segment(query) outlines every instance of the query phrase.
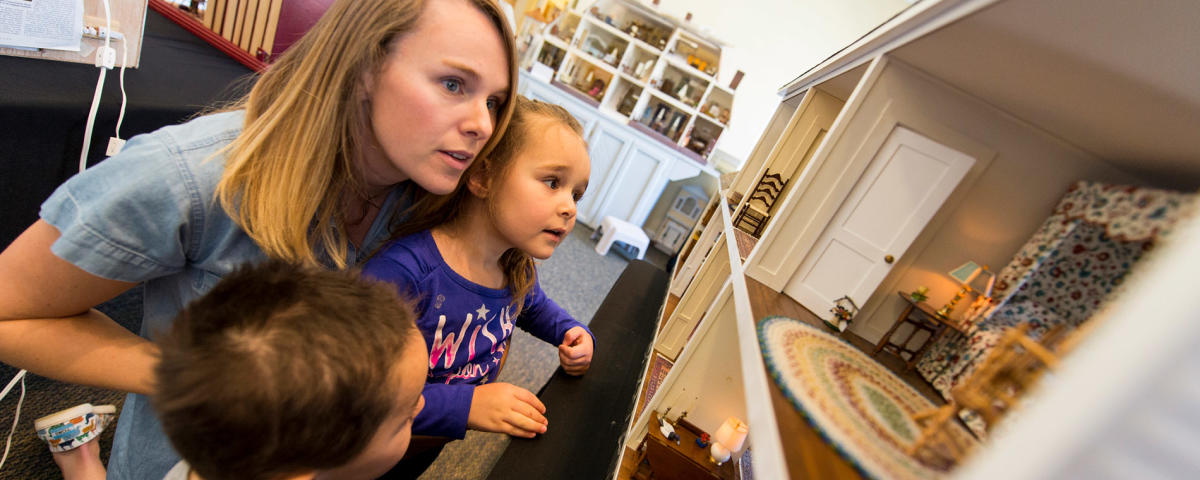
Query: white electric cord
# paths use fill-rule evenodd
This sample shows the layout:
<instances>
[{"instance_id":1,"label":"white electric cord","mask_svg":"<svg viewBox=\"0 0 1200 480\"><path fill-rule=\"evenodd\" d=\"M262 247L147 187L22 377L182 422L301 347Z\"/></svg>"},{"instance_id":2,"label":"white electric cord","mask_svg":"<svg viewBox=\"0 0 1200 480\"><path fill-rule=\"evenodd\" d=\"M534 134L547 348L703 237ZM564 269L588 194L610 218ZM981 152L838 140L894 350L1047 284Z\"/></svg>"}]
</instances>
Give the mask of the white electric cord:
<instances>
[{"instance_id":1,"label":"white electric cord","mask_svg":"<svg viewBox=\"0 0 1200 480\"><path fill-rule=\"evenodd\" d=\"M118 118L117 120L114 137L119 141L121 139L120 130L123 120L124 115L126 110L127 98L124 81L124 75L126 67L128 63L128 42L122 41L123 52L122 61L120 69L119 82L122 96L122 100ZM112 35L112 31L109 29L109 35Z\"/></svg>"},{"instance_id":2,"label":"white electric cord","mask_svg":"<svg viewBox=\"0 0 1200 480\"><path fill-rule=\"evenodd\" d=\"M87 157L89 152L93 128L108 69L101 60L99 67L100 73L91 105L85 129L79 165L79 171L84 171L87 167ZM106 29L103 34L104 42L104 46L97 54L98 58L103 58L111 49L112 30L110 9L108 0L103 0L103 4L105 13Z\"/></svg>"},{"instance_id":3,"label":"white electric cord","mask_svg":"<svg viewBox=\"0 0 1200 480\"><path fill-rule=\"evenodd\" d=\"M13 424L8 435L6 444L3 455L0 459L0 468L1 470L6 460L11 447L12 438L18 425L20 413L26 393L24 378L27 370L21 370L14 377L0 394L0 401L4 398L14 386L19 379L21 383L21 395L14 415Z\"/></svg>"}]
</instances>

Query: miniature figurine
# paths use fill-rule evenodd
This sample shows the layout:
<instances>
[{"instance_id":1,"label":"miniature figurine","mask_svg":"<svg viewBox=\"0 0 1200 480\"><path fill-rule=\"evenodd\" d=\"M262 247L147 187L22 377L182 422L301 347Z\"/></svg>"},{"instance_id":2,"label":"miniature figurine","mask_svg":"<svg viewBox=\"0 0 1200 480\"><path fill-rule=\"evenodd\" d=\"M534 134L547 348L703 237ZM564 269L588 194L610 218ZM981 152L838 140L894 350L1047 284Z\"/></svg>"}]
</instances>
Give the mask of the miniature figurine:
<instances>
[{"instance_id":1,"label":"miniature figurine","mask_svg":"<svg viewBox=\"0 0 1200 480\"><path fill-rule=\"evenodd\" d=\"M590 90L588 91L588 95L594 98L598 98L603 90L605 84L603 80L597 78L592 81Z\"/></svg>"},{"instance_id":2,"label":"miniature figurine","mask_svg":"<svg viewBox=\"0 0 1200 480\"><path fill-rule=\"evenodd\" d=\"M678 446L680 443L680 437L675 431L674 427L666 420L666 413L669 413L670 409L670 407L663 415L658 418L659 428L664 437L670 441L674 441Z\"/></svg>"},{"instance_id":3,"label":"miniature figurine","mask_svg":"<svg viewBox=\"0 0 1200 480\"><path fill-rule=\"evenodd\" d=\"M919 302L924 302L927 298L927 293L929 289L927 286L920 286L910 294L910 298L914 301Z\"/></svg>"}]
</instances>

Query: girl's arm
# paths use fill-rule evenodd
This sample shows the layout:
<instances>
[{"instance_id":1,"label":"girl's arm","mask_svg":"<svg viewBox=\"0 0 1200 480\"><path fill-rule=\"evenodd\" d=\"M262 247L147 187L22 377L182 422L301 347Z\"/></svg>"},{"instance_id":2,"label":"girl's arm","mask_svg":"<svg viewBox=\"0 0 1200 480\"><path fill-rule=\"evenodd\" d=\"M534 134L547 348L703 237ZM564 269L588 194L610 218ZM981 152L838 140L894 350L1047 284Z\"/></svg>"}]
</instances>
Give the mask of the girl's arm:
<instances>
[{"instance_id":1,"label":"girl's arm","mask_svg":"<svg viewBox=\"0 0 1200 480\"><path fill-rule=\"evenodd\" d=\"M157 360L158 350L154 345L132 333L92 307L112 298L137 284L104 279L86 272L52 254L49 246L59 237L58 229L40 219L17 238L0 256L0 361L52 378L68 382L143 394L152 393L152 368Z\"/></svg>"},{"instance_id":2,"label":"girl's arm","mask_svg":"<svg viewBox=\"0 0 1200 480\"><path fill-rule=\"evenodd\" d=\"M523 388L507 383L492 383L483 385L463 384L425 384L422 394L425 398L425 406L414 420L412 428L414 434L448 437L458 439L464 438L467 429L503 433L514 436L529 438L546 431L545 406L534 394Z\"/></svg>"},{"instance_id":3,"label":"girl's arm","mask_svg":"<svg viewBox=\"0 0 1200 480\"><path fill-rule=\"evenodd\" d=\"M583 324L575 319L560 306L546 295L536 282L531 293L527 296L524 308L516 322L517 326L544 341L553 345L560 345L565 339L567 332L573 328L578 327L585 331L594 343L594 334Z\"/></svg>"}]
</instances>

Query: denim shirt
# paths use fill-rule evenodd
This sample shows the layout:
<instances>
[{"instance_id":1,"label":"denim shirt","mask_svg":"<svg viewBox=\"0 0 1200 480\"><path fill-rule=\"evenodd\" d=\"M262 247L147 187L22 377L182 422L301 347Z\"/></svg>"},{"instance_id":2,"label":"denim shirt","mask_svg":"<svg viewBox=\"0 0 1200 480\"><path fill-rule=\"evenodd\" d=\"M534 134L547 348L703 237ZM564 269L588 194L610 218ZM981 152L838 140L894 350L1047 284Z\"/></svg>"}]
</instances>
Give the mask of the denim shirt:
<instances>
[{"instance_id":1,"label":"denim shirt","mask_svg":"<svg viewBox=\"0 0 1200 480\"><path fill-rule=\"evenodd\" d=\"M225 155L213 156L240 133L244 117L242 110L209 115L130 139L121 152L65 182L42 205L40 216L62 234L50 249L55 255L88 272L107 279L144 283L144 310L140 336L152 340L167 330L180 309L212 288L221 278L243 263L263 261L266 256L247 234L224 212L214 193L224 168ZM179 459L163 433L146 396L128 394L117 427L107 475L111 479L161 479ZM346 261L353 266L388 238L388 217L408 196L395 187L368 232L360 249L351 248Z\"/></svg>"}]
</instances>

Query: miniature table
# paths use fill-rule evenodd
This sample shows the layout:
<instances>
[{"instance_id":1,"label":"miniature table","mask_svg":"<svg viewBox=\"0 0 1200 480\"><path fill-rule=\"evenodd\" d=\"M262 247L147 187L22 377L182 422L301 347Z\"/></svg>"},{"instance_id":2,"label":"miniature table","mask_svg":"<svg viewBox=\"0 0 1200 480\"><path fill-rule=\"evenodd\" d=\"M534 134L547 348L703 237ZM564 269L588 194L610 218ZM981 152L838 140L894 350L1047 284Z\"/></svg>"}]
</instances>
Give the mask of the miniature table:
<instances>
[{"instance_id":1,"label":"miniature table","mask_svg":"<svg viewBox=\"0 0 1200 480\"><path fill-rule=\"evenodd\" d=\"M644 461L650 468L649 478L664 480L692 480L696 479L717 480L733 480L736 475L732 459L718 466L709 460L709 447L699 447L695 440L699 437L698 429L684 421L679 421L674 428L679 437L679 443L667 439L659 429L656 419L651 418L648 425L648 432L644 440L635 468L641 467ZM638 468L634 473L634 479L644 478L639 475Z\"/></svg>"},{"instance_id":2,"label":"miniature table","mask_svg":"<svg viewBox=\"0 0 1200 480\"><path fill-rule=\"evenodd\" d=\"M945 334L948 327L962 333L966 333L958 323L950 319L938 315L934 309L926 303L913 300L909 295L903 292L898 292L899 296L906 301L907 305L905 309L894 324L882 338L876 346L872 355L877 355L880 351L885 350L895 354L906 362L906 369L912 370L913 366L922 356L928 348ZM912 325L913 329L901 343L891 343L890 339L899 326L906 323ZM914 350L908 348L908 344L918 331L926 331L930 334L920 346ZM903 353L909 353L909 358L905 360Z\"/></svg>"}]
</instances>

